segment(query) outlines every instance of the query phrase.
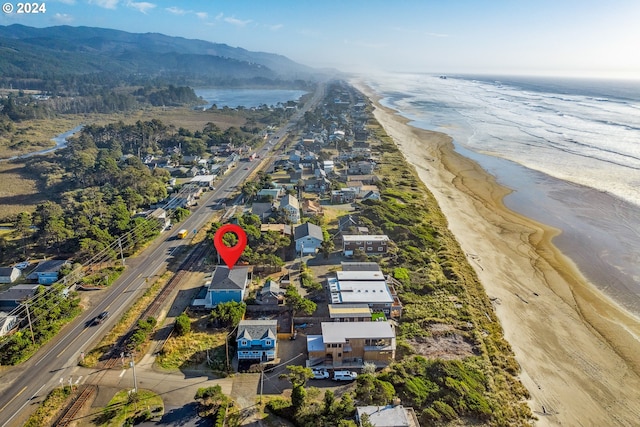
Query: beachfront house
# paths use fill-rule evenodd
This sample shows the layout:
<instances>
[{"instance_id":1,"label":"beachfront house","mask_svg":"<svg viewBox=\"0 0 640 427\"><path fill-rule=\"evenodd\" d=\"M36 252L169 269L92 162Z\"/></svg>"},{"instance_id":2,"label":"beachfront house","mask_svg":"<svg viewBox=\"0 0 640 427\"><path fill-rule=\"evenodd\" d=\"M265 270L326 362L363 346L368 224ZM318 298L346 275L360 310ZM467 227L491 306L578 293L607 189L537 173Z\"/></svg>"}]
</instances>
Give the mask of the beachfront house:
<instances>
[{"instance_id":1,"label":"beachfront house","mask_svg":"<svg viewBox=\"0 0 640 427\"><path fill-rule=\"evenodd\" d=\"M359 250L368 255L378 255L387 253L389 240L388 236L384 235L343 235L343 255L349 257L353 256L355 251Z\"/></svg>"},{"instance_id":2,"label":"beachfront house","mask_svg":"<svg viewBox=\"0 0 640 427\"><path fill-rule=\"evenodd\" d=\"M394 360L396 347L396 337L394 327L387 321L352 322L347 325L340 322L321 322L322 335L309 335L307 342L309 357L308 366L320 366L332 369L336 368L349 367L355 368L362 367L365 362L370 362L380 366L386 366Z\"/></svg>"}]
</instances>

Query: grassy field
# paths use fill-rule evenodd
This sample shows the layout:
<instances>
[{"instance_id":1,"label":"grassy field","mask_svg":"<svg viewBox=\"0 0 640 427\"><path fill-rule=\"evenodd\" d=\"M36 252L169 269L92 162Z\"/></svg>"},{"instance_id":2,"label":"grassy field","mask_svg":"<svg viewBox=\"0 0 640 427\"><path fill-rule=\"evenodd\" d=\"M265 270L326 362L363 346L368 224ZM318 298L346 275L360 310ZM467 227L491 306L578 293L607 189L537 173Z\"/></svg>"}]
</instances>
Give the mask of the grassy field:
<instances>
[{"instance_id":1,"label":"grassy field","mask_svg":"<svg viewBox=\"0 0 640 427\"><path fill-rule=\"evenodd\" d=\"M107 427L123 426L127 419L135 419L139 418L144 419L161 416L164 411L164 405L161 397L155 393L149 390L139 389L136 396L130 395L129 390L125 390L118 392L104 409L97 425Z\"/></svg>"},{"instance_id":2,"label":"grassy field","mask_svg":"<svg viewBox=\"0 0 640 427\"><path fill-rule=\"evenodd\" d=\"M226 332L215 332L217 333L193 331L184 336L172 336L165 344L160 355L156 358L156 364L164 369L171 370L198 366L206 362L207 350L209 350L209 357L213 359L218 359L221 353L224 358L224 340L226 336Z\"/></svg>"}]
</instances>

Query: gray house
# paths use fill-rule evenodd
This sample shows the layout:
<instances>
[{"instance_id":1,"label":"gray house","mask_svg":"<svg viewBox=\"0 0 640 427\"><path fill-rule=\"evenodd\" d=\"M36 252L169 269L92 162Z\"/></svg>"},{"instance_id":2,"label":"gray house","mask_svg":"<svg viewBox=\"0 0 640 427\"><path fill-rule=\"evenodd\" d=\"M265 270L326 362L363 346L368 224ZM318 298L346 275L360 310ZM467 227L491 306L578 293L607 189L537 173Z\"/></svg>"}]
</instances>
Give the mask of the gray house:
<instances>
[{"instance_id":1,"label":"gray house","mask_svg":"<svg viewBox=\"0 0 640 427\"><path fill-rule=\"evenodd\" d=\"M314 254L321 247L323 240L323 235L322 228L309 222L296 226L294 230L294 239L297 253L310 254Z\"/></svg>"}]
</instances>

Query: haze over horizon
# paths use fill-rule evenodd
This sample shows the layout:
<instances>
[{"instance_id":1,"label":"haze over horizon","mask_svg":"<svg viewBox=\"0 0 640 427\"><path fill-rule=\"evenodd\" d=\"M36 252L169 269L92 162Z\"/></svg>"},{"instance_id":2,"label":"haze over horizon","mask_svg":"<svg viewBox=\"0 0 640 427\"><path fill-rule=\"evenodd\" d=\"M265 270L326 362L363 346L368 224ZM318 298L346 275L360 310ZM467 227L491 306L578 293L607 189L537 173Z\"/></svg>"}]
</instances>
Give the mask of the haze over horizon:
<instances>
[{"instance_id":1,"label":"haze over horizon","mask_svg":"<svg viewBox=\"0 0 640 427\"><path fill-rule=\"evenodd\" d=\"M635 0L617 0L602 2L596 0L534 1L511 2L506 0L441 2L413 0L395 3L376 0L305 2L218 1L214 2L162 0L142 1L120 0L48 0L45 13L33 14L1 13L0 25L19 24L36 27L64 25L110 28L135 33L151 32L224 44L249 50L281 54L297 62L314 67L330 67L349 72L382 72L387 71L476 74L533 75L640 79L640 56L635 54L635 47L640 46L640 3ZM15 10L17 2L10 1Z\"/></svg>"}]
</instances>

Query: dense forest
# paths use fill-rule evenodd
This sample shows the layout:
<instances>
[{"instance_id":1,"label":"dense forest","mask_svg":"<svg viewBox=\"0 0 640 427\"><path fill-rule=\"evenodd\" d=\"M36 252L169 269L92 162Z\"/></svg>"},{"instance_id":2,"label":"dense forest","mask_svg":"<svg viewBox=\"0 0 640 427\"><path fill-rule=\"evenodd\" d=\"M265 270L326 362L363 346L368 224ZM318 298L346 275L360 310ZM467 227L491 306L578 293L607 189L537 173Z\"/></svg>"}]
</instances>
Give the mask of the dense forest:
<instances>
[{"instance_id":1,"label":"dense forest","mask_svg":"<svg viewBox=\"0 0 640 427\"><path fill-rule=\"evenodd\" d=\"M34 119L50 118L58 114L67 114L110 113L131 111L146 106L173 106L196 105L203 102L195 93L192 88L187 87L165 86L152 86L148 85L141 88L121 88L117 89L99 88L84 88L74 95L50 96L34 96L28 95L23 91L9 94L6 98L0 98L0 122L10 121L15 122Z\"/></svg>"}]
</instances>

